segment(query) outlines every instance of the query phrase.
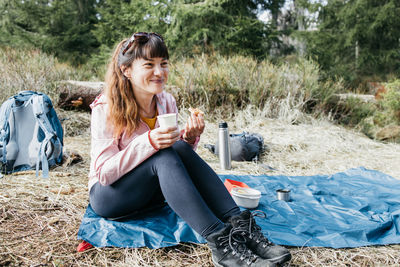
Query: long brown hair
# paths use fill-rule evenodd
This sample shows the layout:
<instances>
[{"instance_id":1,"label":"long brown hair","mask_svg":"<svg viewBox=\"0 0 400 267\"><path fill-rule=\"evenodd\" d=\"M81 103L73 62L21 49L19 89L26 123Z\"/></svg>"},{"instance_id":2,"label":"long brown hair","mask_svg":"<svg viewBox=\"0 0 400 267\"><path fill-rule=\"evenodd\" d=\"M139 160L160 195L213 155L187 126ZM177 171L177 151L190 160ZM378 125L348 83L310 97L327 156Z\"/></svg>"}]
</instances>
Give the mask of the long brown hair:
<instances>
[{"instance_id":1,"label":"long brown hair","mask_svg":"<svg viewBox=\"0 0 400 267\"><path fill-rule=\"evenodd\" d=\"M109 105L108 115L107 120L113 124L114 128L113 137L118 139L124 131L130 136L138 127L140 119L139 110L139 106L135 98L132 85L129 79L121 72L121 66L130 67L135 59L143 58L147 59L156 57L169 58L168 51L163 39L153 34L149 34L149 40L144 43L134 42L132 46L123 54L122 52L128 44L128 39L125 39L118 44L115 49L108 67L105 79L105 87L104 91Z\"/></svg>"}]
</instances>

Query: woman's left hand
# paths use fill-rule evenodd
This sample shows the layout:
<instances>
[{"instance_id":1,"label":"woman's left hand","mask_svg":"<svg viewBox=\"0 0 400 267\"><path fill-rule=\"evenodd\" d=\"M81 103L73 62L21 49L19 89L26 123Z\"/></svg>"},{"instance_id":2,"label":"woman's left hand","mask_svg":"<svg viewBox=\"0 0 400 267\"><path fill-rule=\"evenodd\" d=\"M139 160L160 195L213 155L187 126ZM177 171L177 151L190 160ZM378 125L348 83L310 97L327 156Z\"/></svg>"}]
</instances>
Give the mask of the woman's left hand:
<instances>
[{"instance_id":1,"label":"woman's left hand","mask_svg":"<svg viewBox=\"0 0 400 267\"><path fill-rule=\"evenodd\" d=\"M201 113L197 115L193 113L195 112L191 112L191 113L190 117L189 117L185 127L185 131L183 135L183 139L187 142L191 144L193 144L196 140L196 138L200 136L203 132L205 127L204 117L202 113Z\"/></svg>"}]
</instances>

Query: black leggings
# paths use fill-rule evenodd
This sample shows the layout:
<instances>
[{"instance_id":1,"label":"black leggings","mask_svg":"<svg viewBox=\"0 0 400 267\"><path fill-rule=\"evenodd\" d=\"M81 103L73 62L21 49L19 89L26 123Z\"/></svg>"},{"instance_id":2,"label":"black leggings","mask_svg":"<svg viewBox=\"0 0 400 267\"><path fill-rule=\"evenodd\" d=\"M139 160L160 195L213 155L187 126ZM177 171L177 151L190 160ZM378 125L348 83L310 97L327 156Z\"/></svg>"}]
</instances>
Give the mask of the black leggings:
<instances>
[{"instance_id":1,"label":"black leggings","mask_svg":"<svg viewBox=\"0 0 400 267\"><path fill-rule=\"evenodd\" d=\"M197 232L204 237L223 227L223 223L231 216L240 214L240 210L217 175L206 162L201 159L188 144L182 141L177 141L171 148L162 149L111 185L103 186L97 182L90 190L90 204L98 215L109 218L117 218L136 213L157 206L166 201L171 208Z\"/></svg>"}]
</instances>

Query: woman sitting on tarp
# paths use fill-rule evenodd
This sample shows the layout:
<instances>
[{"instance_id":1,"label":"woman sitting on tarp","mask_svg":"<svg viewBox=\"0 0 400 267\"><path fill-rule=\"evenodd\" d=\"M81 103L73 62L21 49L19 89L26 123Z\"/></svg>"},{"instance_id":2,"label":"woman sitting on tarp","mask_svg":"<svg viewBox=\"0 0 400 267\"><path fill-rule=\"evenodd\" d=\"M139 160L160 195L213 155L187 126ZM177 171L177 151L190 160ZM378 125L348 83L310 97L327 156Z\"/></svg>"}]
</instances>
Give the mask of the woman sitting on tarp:
<instances>
[{"instance_id":1,"label":"woman sitting on tarp","mask_svg":"<svg viewBox=\"0 0 400 267\"><path fill-rule=\"evenodd\" d=\"M91 161L89 178L90 202L93 209L98 215L112 219L116 219L143 212L166 202L178 215L207 240L212 252L212 259L217 266L268 266L272 263L281 263L290 259L290 252L282 247L271 244L262 234L254 219L249 211L241 212L217 175L194 151L205 126L202 113L192 112L183 130L179 131L176 125L168 128L160 128L157 116L168 113L178 113L176 102L172 95L164 91L169 71L168 50L160 34L139 32L119 43L115 50L108 68L104 92L92 103L91 134Z\"/></svg>"}]
</instances>

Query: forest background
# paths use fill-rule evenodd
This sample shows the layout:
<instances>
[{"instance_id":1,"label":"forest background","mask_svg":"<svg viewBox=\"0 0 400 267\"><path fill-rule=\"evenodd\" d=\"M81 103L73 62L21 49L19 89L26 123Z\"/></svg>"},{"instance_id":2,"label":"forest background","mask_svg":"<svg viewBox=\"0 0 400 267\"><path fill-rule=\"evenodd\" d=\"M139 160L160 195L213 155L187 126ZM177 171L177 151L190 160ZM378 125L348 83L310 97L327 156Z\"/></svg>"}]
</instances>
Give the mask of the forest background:
<instances>
[{"instance_id":1,"label":"forest background","mask_svg":"<svg viewBox=\"0 0 400 267\"><path fill-rule=\"evenodd\" d=\"M110 54L117 42L137 31L157 32L164 36L173 58L172 63L194 62L201 56L205 64L215 65L204 73L192 65L195 82L189 86L179 75L172 75L170 85L183 89L178 97L190 96L188 105L209 104L206 108L210 111L229 105L243 107L250 104L262 107L266 99L273 97L286 97L287 92L277 89L267 80L263 86L254 75L263 76L262 66L266 64L297 66L308 64L313 65L314 88L301 87L305 113L327 114L339 123L356 127L373 139L386 126L398 125L400 121L400 15L400 2L396 0L332 0L326 1L304 0L155 0L142 1L120 0L23 0L0 0L0 46L3 54L11 53L9 47L22 52L37 50L55 57L57 61L70 65L78 71L81 79L102 81ZM384 89L378 100L372 103L351 97L339 103L334 95L351 92L376 95L378 88ZM253 66L251 75L254 88L249 88L245 80L232 85L228 78L232 75L246 79L243 73L249 65ZM282 74L287 78L305 74L301 72ZM222 62L240 66L228 66L230 71L218 69L226 67ZM395 134L389 138L398 142L399 137ZM234 58L240 57L239 63Z\"/></svg>"}]
</instances>

